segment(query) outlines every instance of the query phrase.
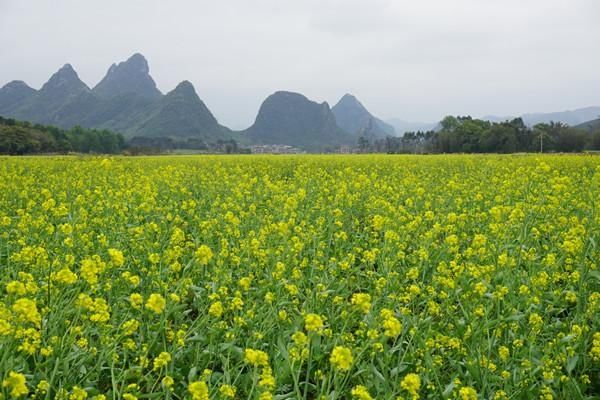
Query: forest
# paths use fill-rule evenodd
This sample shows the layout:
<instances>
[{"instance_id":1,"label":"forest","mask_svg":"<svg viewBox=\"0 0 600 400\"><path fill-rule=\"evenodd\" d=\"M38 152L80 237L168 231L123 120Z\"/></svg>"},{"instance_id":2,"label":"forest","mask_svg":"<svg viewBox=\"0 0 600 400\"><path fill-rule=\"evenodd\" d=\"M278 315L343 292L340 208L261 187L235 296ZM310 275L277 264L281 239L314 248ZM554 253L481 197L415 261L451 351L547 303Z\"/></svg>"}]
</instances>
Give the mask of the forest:
<instances>
[{"instance_id":1,"label":"forest","mask_svg":"<svg viewBox=\"0 0 600 400\"><path fill-rule=\"evenodd\" d=\"M473 118L469 116L447 116L440 122L438 130L411 132L406 133L401 137L387 137L382 139L370 140L364 137L359 138L358 151L364 153L503 153L528 152L579 152L587 150L600 151L600 129L591 132L558 122L541 123L529 128L520 117L509 121L496 123Z\"/></svg>"},{"instance_id":2,"label":"forest","mask_svg":"<svg viewBox=\"0 0 600 400\"><path fill-rule=\"evenodd\" d=\"M125 140L122 135L107 130L87 129L77 126L67 130L62 129L52 126L31 123L26 121L18 121L14 119L0 117L0 154L19 155L28 154L61 153L75 152L80 153L95 153L114 154L122 152L126 146Z\"/></svg>"}]
</instances>

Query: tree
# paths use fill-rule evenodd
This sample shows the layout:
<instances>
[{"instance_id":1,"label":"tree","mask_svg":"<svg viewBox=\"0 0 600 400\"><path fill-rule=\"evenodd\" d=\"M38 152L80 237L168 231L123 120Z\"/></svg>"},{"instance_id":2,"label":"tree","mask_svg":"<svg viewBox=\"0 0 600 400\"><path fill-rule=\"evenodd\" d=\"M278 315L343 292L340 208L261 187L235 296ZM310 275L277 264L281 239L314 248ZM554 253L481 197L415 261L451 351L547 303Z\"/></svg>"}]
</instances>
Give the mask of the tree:
<instances>
[{"instance_id":1,"label":"tree","mask_svg":"<svg viewBox=\"0 0 600 400\"><path fill-rule=\"evenodd\" d=\"M590 137L589 135L587 147L590 150L595 150L600 151L600 128L591 133Z\"/></svg>"},{"instance_id":2,"label":"tree","mask_svg":"<svg viewBox=\"0 0 600 400\"><path fill-rule=\"evenodd\" d=\"M365 137L361 136L358 139L358 146L359 150L361 153L365 153L369 151L370 144L368 140Z\"/></svg>"}]
</instances>

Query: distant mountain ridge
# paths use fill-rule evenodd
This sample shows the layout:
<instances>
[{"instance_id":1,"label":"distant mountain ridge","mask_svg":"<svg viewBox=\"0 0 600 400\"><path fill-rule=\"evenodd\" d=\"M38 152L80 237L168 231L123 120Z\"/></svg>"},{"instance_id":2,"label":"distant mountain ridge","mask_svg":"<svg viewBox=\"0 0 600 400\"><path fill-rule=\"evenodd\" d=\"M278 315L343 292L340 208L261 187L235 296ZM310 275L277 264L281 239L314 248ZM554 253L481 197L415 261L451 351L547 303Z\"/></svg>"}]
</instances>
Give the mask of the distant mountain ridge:
<instances>
[{"instance_id":1,"label":"distant mountain ridge","mask_svg":"<svg viewBox=\"0 0 600 400\"><path fill-rule=\"evenodd\" d=\"M161 137L177 139L194 138L210 143L233 139L245 144L277 144L290 145L313 151L333 150L341 145L354 145L359 135L372 135L380 137L393 133L393 128L370 114L356 98L345 96L338 105L337 111L343 111L344 121L355 125L347 125L349 132L339 127L334 113L327 103L316 103L297 93L279 91L268 97L261 105L254 124L245 130L235 132L220 124L199 96L190 81L184 81L171 91L162 95L151 75L147 60L138 52L124 61L110 66L105 76L92 89L82 82L70 64L65 64L37 91L21 81L12 81L0 89L0 115L41 124L49 124L68 129L76 125L88 128L107 129L124 134L126 138L143 137ZM343 109L344 102L349 100L356 106Z\"/></svg>"},{"instance_id":2,"label":"distant mountain ridge","mask_svg":"<svg viewBox=\"0 0 600 400\"><path fill-rule=\"evenodd\" d=\"M523 114L518 118L522 118L524 123L530 127L539 123L561 122L572 126L576 126L589 121L596 119L600 117L600 107L596 106L591 106L577 109L556 112L542 113L529 113ZM489 115L481 118L481 119L493 122L502 122L517 117L509 116L500 116Z\"/></svg>"},{"instance_id":3,"label":"distant mountain ridge","mask_svg":"<svg viewBox=\"0 0 600 400\"><path fill-rule=\"evenodd\" d=\"M487 115L479 118L479 119L496 123L507 121L517 118L522 118L524 123L528 126L533 126L539 123L561 122L571 126L583 128L584 124L600 117L600 107L594 106L571 110L546 113L527 113L520 116L507 116ZM407 132L424 131L439 129L439 123L411 122L399 119L388 119L387 122L395 127L397 135L401 135Z\"/></svg>"},{"instance_id":4,"label":"distant mountain ridge","mask_svg":"<svg viewBox=\"0 0 600 400\"><path fill-rule=\"evenodd\" d=\"M356 145L360 136L372 141L389 136L401 135L408 131L425 131L439 129L439 123L418 123L395 119L384 121L370 113L354 95L346 94L330 109L328 102L315 102L298 93L279 91L267 97L260 107L254 124L245 130L234 131L220 124L189 81L183 81L167 94L161 93L151 75L147 60L140 53L135 53L125 61L111 65L103 79L91 88L83 82L70 64L64 64L38 91L22 81L11 81L0 89L0 116L68 129L76 125L86 128L108 129L122 134L128 138L143 136L153 138L161 137L201 140L208 144L233 139L243 144L278 144L295 146L311 151L328 151L343 145ZM594 129L600 114L600 107L588 107L564 112L523 114L522 118L527 125L550 121L561 122L584 129ZM513 117L486 116L482 119L499 122Z\"/></svg>"},{"instance_id":5,"label":"distant mountain ridge","mask_svg":"<svg viewBox=\"0 0 600 400\"><path fill-rule=\"evenodd\" d=\"M142 136L159 136L179 138L194 137L210 143L230 139L236 136L231 130L219 124L213 115L198 96L192 84L187 81L182 82L172 91L163 96L150 75L147 60L137 52L125 61L111 66L102 80L92 89L79 79L78 75L70 64L65 64L38 90L32 89L21 81L12 81L0 89L0 115L43 124L49 124L68 129L78 124L87 128L109 129L122 133L127 137Z\"/></svg>"}]
</instances>

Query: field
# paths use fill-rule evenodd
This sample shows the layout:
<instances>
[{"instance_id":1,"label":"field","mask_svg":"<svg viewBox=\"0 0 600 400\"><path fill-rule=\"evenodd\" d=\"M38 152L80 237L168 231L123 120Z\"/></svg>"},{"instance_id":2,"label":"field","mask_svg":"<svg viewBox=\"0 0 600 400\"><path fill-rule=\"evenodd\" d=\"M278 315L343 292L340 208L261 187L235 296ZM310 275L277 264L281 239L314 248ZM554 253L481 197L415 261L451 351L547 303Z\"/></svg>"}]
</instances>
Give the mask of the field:
<instances>
[{"instance_id":1,"label":"field","mask_svg":"<svg viewBox=\"0 0 600 400\"><path fill-rule=\"evenodd\" d=\"M186 156L131 158L56 157L0 158L0 392L4 398L67 399L372 399L599 399L600 388L600 157L586 156Z\"/></svg>"}]
</instances>

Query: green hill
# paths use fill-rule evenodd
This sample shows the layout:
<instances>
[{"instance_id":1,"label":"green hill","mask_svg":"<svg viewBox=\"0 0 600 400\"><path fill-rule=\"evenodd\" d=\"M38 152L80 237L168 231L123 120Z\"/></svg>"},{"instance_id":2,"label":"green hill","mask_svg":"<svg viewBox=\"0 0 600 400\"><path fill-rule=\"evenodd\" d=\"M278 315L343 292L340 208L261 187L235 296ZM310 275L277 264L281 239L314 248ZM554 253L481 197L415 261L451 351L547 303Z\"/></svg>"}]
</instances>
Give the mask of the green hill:
<instances>
[{"instance_id":1,"label":"green hill","mask_svg":"<svg viewBox=\"0 0 600 400\"><path fill-rule=\"evenodd\" d=\"M589 132L597 131L600 130L600 118L597 119L585 122L576 126L576 128L585 130Z\"/></svg>"},{"instance_id":2,"label":"green hill","mask_svg":"<svg viewBox=\"0 0 600 400\"><path fill-rule=\"evenodd\" d=\"M201 99L197 95L193 86L189 81L183 81L172 91L168 93L157 102L148 107L140 113L135 124L127 132L137 136L161 136L183 138L195 137L208 141L215 141L219 139L228 139L232 136L230 130L220 125Z\"/></svg>"},{"instance_id":3,"label":"green hill","mask_svg":"<svg viewBox=\"0 0 600 400\"><path fill-rule=\"evenodd\" d=\"M254 143L261 144L282 144L294 146L310 151L327 151L344 144L353 145L356 141L355 137L341 129L336 123L336 119L327 103L316 103L297 93L283 91L279 91L269 96L262 104L254 124L242 134Z\"/></svg>"}]
</instances>

